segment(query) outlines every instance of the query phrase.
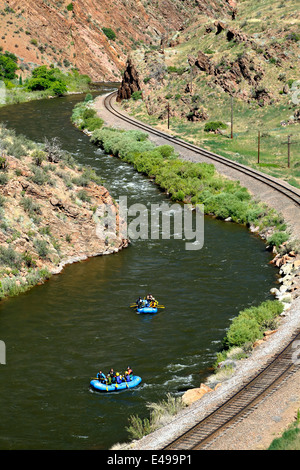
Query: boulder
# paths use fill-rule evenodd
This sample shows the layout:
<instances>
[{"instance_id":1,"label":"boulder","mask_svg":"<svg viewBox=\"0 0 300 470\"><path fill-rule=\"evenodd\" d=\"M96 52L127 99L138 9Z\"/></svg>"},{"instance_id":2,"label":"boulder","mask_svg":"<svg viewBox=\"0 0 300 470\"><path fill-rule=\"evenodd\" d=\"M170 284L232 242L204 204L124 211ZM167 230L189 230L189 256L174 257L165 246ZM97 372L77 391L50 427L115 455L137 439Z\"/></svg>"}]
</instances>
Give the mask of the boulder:
<instances>
[{"instance_id":1,"label":"boulder","mask_svg":"<svg viewBox=\"0 0 300 470\"><path fill-rule=\"evenodd\" d=\"M276 329L274 330L268 330L264 332L264 336L266 340L269 336L270 336L277 332L278 330Z\"/></svg>"},{"instance_id":2,"label":"boulder","mask_svg":"<svg viewBox=\"0 0 300 470\"><path fill-rule=\"evenodd\" d=\"M214 74L214 66L211 62L208 56L201 51L198 51L197 58L195 61L195 65L202 71L204 71L208 74Z\"/></svg>"},{"instance_id":3,"label":"boulder","mask_svg":"<svg viewBox=\"0 0 300 470\"><path fill-rule=\"evenodd\" d=\"M297 270L300 266L300 259L299 259L295 261L294 261L293 265L294 269L296 269Z\"/></svg>"},{"instance_id":4,"label":"boulder","mask_svg":"<svg viewBox=\"0 0 300 470\"><path fill-rule=\"evenodd\" d=\"M203 397L205 394L210 392L213 390L205 384L201 384L199 388L191 389L187 390L182 397L182 400L185 405L189 405Z\"/></svg>"}]
</instances>

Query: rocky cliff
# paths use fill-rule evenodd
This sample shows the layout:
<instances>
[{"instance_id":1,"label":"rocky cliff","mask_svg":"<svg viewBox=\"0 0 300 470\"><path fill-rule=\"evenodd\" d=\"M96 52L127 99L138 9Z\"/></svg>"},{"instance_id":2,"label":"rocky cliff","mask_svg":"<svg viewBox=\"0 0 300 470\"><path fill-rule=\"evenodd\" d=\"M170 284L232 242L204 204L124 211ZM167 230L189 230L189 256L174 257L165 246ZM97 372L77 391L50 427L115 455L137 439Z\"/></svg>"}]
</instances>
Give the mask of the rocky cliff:
<instances>
[{"instance_id":1,"label":"rocky cliff","mask_svg":"<svg viewBox=\"0 0 300 470\"><path fill-rule=\"evenodd\" d=\"M195 103L192 99L193 95L209 96L209 87L211 92L224 93L250 103L256 102L261 106L282 102L282 96L289 94L293 81L296 82L299 71L299 63L296 59L300 37L297 33L297 21L288 27L276 20L276 16L266 24L265 20L270 17L266 15L263 19L247 24L245 13L240 12L238 19L215 20L204 15L183 31L177 34L174 40L157 50L152 49L132 51L129 56L118 95L118 101L129 99L134 91L142 91L145 104L150 115L159 113L163 103L165 109L167 101L162 95L167 95L171 98L178 97L172 107L173 113L188 118L194 116ZM257 7L257 17L262 18L262 12ZM249 7L250 2L243 3ZM292 15L284 14L288 18Z\"/></svg>"},{"instance_id":2,"label":"rocky cliff","mask_svg":"<svg viewBox=\"0 0 300 470\"><path fill-rule=\"evenodd\" d=\"M89 168L83 168L77 165L69 155L59 150L57 142L49 143L45 150L37 149L35 145L19 138L4 128L0 128L0 138L2 153L0 160L0 298L25 289L40 280L46 273L52 274L60 272L65 264L86 259L93 256L117 252L128 245L128 241L120 235L124 221L119 220L118 207L106 189L102 186L98 176ZM107 225L101 226L101 215L104 209L109 207L115 216L117 228L114 234ZM14 147L19 149L17 157L9 155Z\"/></svg>"},{"instance_id":3,"label":"rocky cliff","mask_svg":"<svg viewBox=\"0 0 300 470\"><path fill-rule=\"evenodd\" d=\"M168 39L175 32L181 29L199 13L205 12L209 16L229 13L232 8L229 1L187 0L160 0L156 2L150 2L138 0L116 0L112 3L108 0L67 0L57 1L1 0L0 5L0 26L2 33L0 44L4 49L17 55L24 74L38 65L54 63L65 70L75 66L80 73L87 74L95 81L113 81L120 80L120 71L124 68L128 52L142 44L146 44L155 46Z\"/></svg>"},{"instance_id":4,"label":"rocky cliff","mask_svg":"<svg viewBox=\"0 0 300 470\"><path fill-rule=\"evenodd\" d=\"M298 83L299 67L298 53L300 37L298 33L299 15L295 9L296 4L294 0L288 6L276 1L268 10L267 5L253 4L250 0L242 2L229 2L232 15L219 12L220 17L208 16L206 11L198 15L184 31L179 32L165 46L155 50L150 48L142 50L132 51L129 57L118 95L118 101L130 98L133 91L140 90L149 115L155 115L160 119L166 119L166 104L170 99L172 116L189 120L205 120L210 116L205 104L215 100L216 95L220 96L221 100L226 101L226 96L232 96L249 104L249 108L254 106L281 105L287 101L285 97L291 98L294 91L293 82ZM294 120L299 121L296 115Z\"/></svg>"}]
</instances>

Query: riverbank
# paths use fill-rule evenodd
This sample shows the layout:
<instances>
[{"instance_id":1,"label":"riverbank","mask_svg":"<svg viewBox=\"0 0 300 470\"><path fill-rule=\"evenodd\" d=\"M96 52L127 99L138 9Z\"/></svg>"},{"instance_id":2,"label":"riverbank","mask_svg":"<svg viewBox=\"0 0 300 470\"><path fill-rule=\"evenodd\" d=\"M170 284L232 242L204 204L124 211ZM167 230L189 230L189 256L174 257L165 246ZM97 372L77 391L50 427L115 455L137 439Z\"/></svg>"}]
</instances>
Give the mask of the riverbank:
<instances>
[{"instance_id":1,"label":"riverbank","mask_svg":"<svg viewBox=\"0 0 300 470\"><path fill-rule=\"evenodd\" d=\"M266 341L255 348L251 357L238 362L234 375L229 379L223 382L215 391L207 393L201 398L180 412L172 421L162 428L135 442L120 447L135 450L158 450L203 419L211 412L219 407L233 394L239 390L240 386L250 380L256 373L272 356L281 351L284 345L288 343L293 332L299 327L300 319L300 298L298 297L291 305L288 312L286 312L281 324L277 331ZM235 426L230 428L209 447L210 450L244 450L266 449L277 435L280 435L293 420L299 408L300 399L299 378L299 371L293 376L281 386L277 392L266 399L247 417Z\"/></svg>"},{"instance_id":2,"label":"riverbank","mask_svg":"<svg viewBox=\"0 0 300 470\"><path fill-rule=\"evenodd\" d=\"M34 69L31 77L26 79L24 84L21 84L15 79L10 80L6 79L0 83L0 106L12 105L42 99L50 99L66 95L84 93L90 92L91 79L89 76L80 74L75 70L67 74L56 68L47 68L47 66L41 66Z\"/></svg>"},{"instance_id":3,"label":"riverbank","mask_svg":"<svg viewBox=\"0 0 300 470\"><path fill-rule=\"evenodd\" d=\"M111 153L127 163L133 165L136 170L148 176L169 196L172 201L196 204L204 204L205 214L225 220L247 225L252 232L258 233L260 237L267 241L269 246L278 248L289 239L288 228L282 216L274 209L270 209L267 205L253 197L240 183L220 174L211 163L190 161L182 158L175 150L175 146L167 144L157 145L148 134L139 130L122 130L106 121L107 115L102 115L103 107L103 97L98 97L95 102L81 103L74 108L72 119L73 123L91 137L91 142L103 148L106 153ZM289 246L294 250L298 247ZM102 126L105 121L106 127Z\"/></svg>"},{"instance_id":4,"label":"riverbank","mask_svg":"<svg viewBox=\"0 0 300 470\"><path fill-rule=\"evenodd\" d=\"M19 136L1 126L0 133L3 155L0 160L0 209L1 213L0 236L0 299L18 294L27 290L37 284L49 279L51 275L60 273L66 265L96 256L115 253L129 245L128 241L105 227L100 235L101 217L104 208L109 206L114 212L120 229L123 222L118 217L118 207L93 170L78 165L71 155L61 149L55 139L41 146Z\"/></svg>"},{"instance_id":5,"label":"riverbank","mask_svg":"<svg viewBox=\"0 0 300 470\"><path fill-rule=\"evenodd\" d=\"M250 358L239 361L235 364L233 377L227 376L225 380L217 387L213 393L206 394L202 399L195 402L200 410L202 407L202 413L207 411L205 404L209 397L213 403L221 397L221 401L225 400L227 391L234 387L239 387L239 384L256 371L259 363L265 360L266 348L274 354L276 349L280 350L292 331L298 326L300 313L298 296L299 294L299 272L298 265L299 259L295 258L295 254L294 250L288 248L286 241L281 245L284 251L280 254L275 251L276 255L273 261L276 266L280 267L281 281L282 285L280 289L273 291L277 299L283 302L284 308L281 318L280 326L270 334L266 334L263 339L256 343ZM162 441L167 442L169 437L168 433L172 434L173 437L182 431L182 416L187 416L188 423L187 428L192 426L194 419L190 422L190 406L192 410L194 405L189 406L187 411L183 411L172 423L160 431L156 431L151 437L146 437L142 439L141 443L131 445L136 449L158 449L163 446ZM110 116L103 106L103 96L97 100L97 108L99 117L103 118L106 125L111 125L118 129L122 128L123 123L114 117ZM298 227L292 224L291 231L294 240L299 237ZM293 220L290 209L287 210L288 219ZM261 355L256 353L258 350L263 351ZM180 428L180 432L178 432L177 423ZM131 127L125 124L125 128ZM254 226L249 228L254 230Z\"/></svg>"}]
</instances>

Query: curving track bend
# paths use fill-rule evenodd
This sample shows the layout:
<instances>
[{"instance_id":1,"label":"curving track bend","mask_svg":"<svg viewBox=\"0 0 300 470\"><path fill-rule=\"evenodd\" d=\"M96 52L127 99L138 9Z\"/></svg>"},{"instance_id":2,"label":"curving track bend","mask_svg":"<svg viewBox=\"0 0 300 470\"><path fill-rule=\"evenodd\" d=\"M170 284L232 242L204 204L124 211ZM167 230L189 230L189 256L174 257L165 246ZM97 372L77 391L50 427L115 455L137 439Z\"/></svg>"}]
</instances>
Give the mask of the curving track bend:
<instances>
[{"instance_id":1,"label":"curving track bend","mask_svg":"<svg viewBox=\"0 0 300 470\"><path fill-rule=\"evenodd\" d=\"M181 147L182 150L187 149L206 159L210 159L211 163L219 163L235 170L265 184L291 200L297 207L300 207L300 191L277 179L241 164L230 160L226 158L186 142L176 137L158 130L125 115L115 108L113 100L116 96L117 92L113 92L105 97L104 101L104 105L108 111L120 119L151 134L169 141L169 143Z\"/></svg>"}]
</instances>

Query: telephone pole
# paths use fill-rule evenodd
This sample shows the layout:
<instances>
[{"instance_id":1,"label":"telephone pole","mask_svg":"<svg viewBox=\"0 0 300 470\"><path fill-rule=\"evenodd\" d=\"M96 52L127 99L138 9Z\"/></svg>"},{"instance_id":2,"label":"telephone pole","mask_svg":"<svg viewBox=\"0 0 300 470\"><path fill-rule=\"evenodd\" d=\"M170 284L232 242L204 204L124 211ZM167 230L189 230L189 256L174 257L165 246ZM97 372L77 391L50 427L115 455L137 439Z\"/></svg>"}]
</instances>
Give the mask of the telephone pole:
<instances>
[{"instance_id":1,"label":"telephone pole","mask_svg":"<svg viewBox=\"0 0 300 470\"><path fill-rule=\"evenodd\" d=\"M288 168L290 168L291 160L291 145L296 144L294 143L298 143L294 141L293 143L291 140L292 135L288 135L287 140L288 138L287 142L282 143L285 145L287 144L288 148Z\"/></svg>"},{"instance_id":2,"label":"telephone pole","mask_svg":"<svg viewBox=\"0 0 300 470\"><path fill-rule=\"evenodd\" d=\"M287 141L288 149L288 168L290 168L290 153L291 139L291 135L288 135L288 143Z\"/></svg>"},{"instance_id":3,"label":"telephone pole","mask_svg":"<svg viewBox=\"0 0 300 470\"><path fill-rule=\"evenodd\" d=\"M191 65L190 72L191 76L190 87L190 92L192 96L193 90L193 68Z\"/></svg>"},{"instance_id":4,"label":"telephone pole","mask_svg":"<svg viewBox=\"0 0 300 470\"><path fill-rule=\"evenodd\" d=\"M169 101L167 106L168 116L168 130L170 127L170 106Z\"/></svg>"},{"instance_id":5,"label":"telephone pole","mask_svg":"<svg viewBox=\"0 0 300 470\"><path fill-rule=\"evenodd\" d=\"M231 94L231 139L233 139L233 97Z\"/></svg>"},{"instance_id":6,"label":"telephone pole","mask_svg":"<svg viewBox=\"0 0 300 470\"><path fill-rule=\"evenodd\" d=\"M257 162L259 165L260 161L260 131L258 131L258 160Z\"/></svg>"}]
</instances>

